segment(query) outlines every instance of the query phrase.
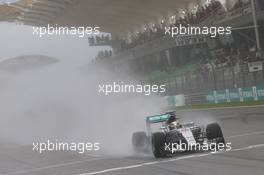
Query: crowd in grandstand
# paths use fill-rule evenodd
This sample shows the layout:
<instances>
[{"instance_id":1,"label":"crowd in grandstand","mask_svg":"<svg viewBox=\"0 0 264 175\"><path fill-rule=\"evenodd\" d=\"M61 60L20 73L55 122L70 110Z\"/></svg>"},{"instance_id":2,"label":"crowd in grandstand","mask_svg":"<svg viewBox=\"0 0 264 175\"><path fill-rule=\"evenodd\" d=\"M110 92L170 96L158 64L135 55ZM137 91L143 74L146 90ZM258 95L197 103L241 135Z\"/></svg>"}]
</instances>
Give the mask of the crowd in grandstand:
<instances>
[{"instance_id":1,"label":"crowd in grandstand","mask_svg":"<svg viewBox=\"0 0 264 175\"><path fill-rule=\"evenodd\" d=\"M216 11L223 8L222 4L216 0L212 0L210 3L205 5L198 8L195 13L189 12L185 13L184 17L180 17L174 20L169 24L166 21L162 20L160 24L154 24L148 27L145 27L144 31L138 33L130 37L130 41L124 40L121 41L121 50L124 50L136 47L136 46L163 36L165 35L165 26L169 25L171 26L175 26L193 24L195 25L204 21ZM214 68L219 68L227 66L232 66L246 62L250 59L255 58L256 52L256 47L248 45L244 46L232 44L228 44L225 46L223 46L215 50L210 58L201 58L201 62L200 65L202 69L207 70L211 70ZM230 10L236 11L236 9L240 9L250 5L250 1L242 0L237 0L237 1ZM97 59L101 59L107 57L112 57L112 51L102 51L98 54ZM264 7L264 0L259 0L259 7ZM95 39L100 40L101 39Z\"/></svg>"},{"instance_id":2,"label":"crowd in grandstand","mask_svg":"<svg viewBox=\"0 0 264 175\"><path fill-rule=\"evenodd\" d=\"M167 25L163 19L160 24L153 24L153 25L149 27L145 27L143 32L139 32L132 36L131 35L130 41L124 40L122 40L121 45L121 49L123 50L127 49L132 48L140 44L147 42L165 35L165 26ZM185 13L185 15L184 16L174 20L174 22L169 24L171 26L177 26L181 25L186 26L189 24L196 24L200 23L209 17L211 13L222 7L222 5L219 1L215 0L214 0L210 3L205 5L198 8L195 13L189 12Z\"/></svg>"},{"instance_id":3,"label":"crowd in grandstand","mask_svg":"<svg viewBox=\"0 0 264 175\"><path fill-rule=\"evenodd\" d=\"M99 52L96 58L94 59L98 60L101 60L105 58L110 58L112 55L112 50L103 50L99 51Z\"/></svg>"},{"instance_id":4,"label":"crowd in grandstand","mask_svg":"<svg viewBox=\"0 0 264 175\"><path fill-rule=\"evenodd\" d=\"M222 9L223 5L217 0L212 0L210 3L203 6L198 7L195 13L192 12L188 12L184 11L184 16L178 18L173 20L174 21L169 23L164 20L162 20L160 24L154 24L151 26L146 26L143 31L132 34L129 38L130 39L125 39L121 40L121 50L124 50L136 47L136 46L150 41L156 39L165 35L165 26L179 26L180 24L184 26L189 25L187 24L194 25L199 24L205 20L215 12L218 10L216 9ZM237 0L233 7L228 10L233 11L234 11L238 9L242 9L249 6L251 1L247 0ZM264 0L258 0L258 8L259 8L263 10L264 8Z\"/></svg>"},{"instance_id":5,"label":"crowd in grandstand","mask_svg":"<svg viewBox=\"0 0 264 175\"><path fill-rule=\"evenodd\" d=\"M103 45L109 45L111 42L111 36L107 34L107 35L102 34L101 36L92 36L88 38L88 41L90 46Z\"/></svg>"},{"instance_id":6,"label":"crowd in grandstand","mask_svg":"<svg viewBox=\"0 0 264 175\"><path fill-rule=\"evenodd\" d=\"M245 45L241 47L239 47L233 44L228 44L222 48L214 50L212 55L214 56L211 59L207 58L202 59L199 65L202 70L202 71L206 72L210 71L209 72L219 68L229 67L233 67L237 65L241 65L249 62L256 61L263 61L263 57L257 52L256 46L252 45Z\"/></svg>"}]
</instances>

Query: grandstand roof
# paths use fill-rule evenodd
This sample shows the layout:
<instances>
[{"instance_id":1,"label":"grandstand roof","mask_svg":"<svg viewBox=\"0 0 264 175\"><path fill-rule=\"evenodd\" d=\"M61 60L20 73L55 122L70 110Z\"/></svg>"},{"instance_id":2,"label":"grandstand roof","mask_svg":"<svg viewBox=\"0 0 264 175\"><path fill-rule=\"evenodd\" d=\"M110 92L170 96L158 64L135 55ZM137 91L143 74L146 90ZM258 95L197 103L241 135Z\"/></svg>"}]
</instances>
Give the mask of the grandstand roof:
<instances>
[{"instance_id":1,"label":"grandstand roof","mask_svg":"<svg viewBox=\"0 0 264 175\"><path fill-rule=\"evenodd\" d=\"M134 28L138 28L151 21L154 22L163 16L167 16L171 13L175 13L178 8L186 8L192 2L200 2L200 0L21 0L16 3L8 5L0 5L0 19L7 20L7 14L13 14L13 21L17 20L30 25L58 24L65 26L99 26L102 31L118 34L126 32ZM15 7L18 10L14 10Z\"/></svg>"},{"instance_id":2,"label":"grandstand roof","mask_svg":"<svg viewBox=\"0 0 264 175\"><path fill-rule=\"evenodd\" d=\"M55 58L41 55L25 55L23 56L22 56L6 59L0 62L0 71L16 72L20 71L24 71L32 69L34 69L50 65L59 62L59 60Z\"/></svg>"}]
</instances>

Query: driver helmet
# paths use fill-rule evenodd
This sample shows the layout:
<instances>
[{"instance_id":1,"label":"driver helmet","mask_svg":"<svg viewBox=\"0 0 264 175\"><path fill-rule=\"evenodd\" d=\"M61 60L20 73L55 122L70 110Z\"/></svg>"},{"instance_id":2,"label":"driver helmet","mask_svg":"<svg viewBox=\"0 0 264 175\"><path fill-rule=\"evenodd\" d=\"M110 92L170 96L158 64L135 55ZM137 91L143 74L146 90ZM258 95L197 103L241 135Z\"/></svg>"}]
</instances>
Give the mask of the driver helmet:
<instances>
[{"instance_id":1,"label":"driver helmet","mask_svg":"<svg viewBox=\"0 0 264 175\"><path fill-rule=\"evenodd\" d=\"M170 115L169 120L168 118L167 124L170 130L173 130L181 127L180 123L176 120L178 119L176 116L175 112L171 113L169 113Z\"/></svg>"}]
</instances>

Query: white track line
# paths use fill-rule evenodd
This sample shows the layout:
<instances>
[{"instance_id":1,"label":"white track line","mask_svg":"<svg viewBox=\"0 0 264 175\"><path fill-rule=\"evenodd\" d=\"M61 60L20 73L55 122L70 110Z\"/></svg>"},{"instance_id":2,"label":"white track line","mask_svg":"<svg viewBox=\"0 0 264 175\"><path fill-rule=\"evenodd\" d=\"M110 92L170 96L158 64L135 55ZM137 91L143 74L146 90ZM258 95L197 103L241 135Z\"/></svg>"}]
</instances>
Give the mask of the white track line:
<instances>
[{"instance_id":1,"label":"white track line","mask_svg":"<svg viewBox=\"0 0 264 175\"><path fill-rule=\"evenodd\" d=\"M119 167L108 169L88 173L78 174L79 175L94 175L107 173L117 171L130 169L137 168L149 165L153 165L163 163L173 162L175 161L187 159L201 157L217 154L219 154L227 152L233 152L245 150L257 148L262 147L264 147L264 144L259 144L257 145L252 145L247 147L239 148L228 151L224 151L213 153L212 152L203 154L195 155L185 156L173 159L171 159L160 161L156 161L144 163L127 166Z\"/></svg>"},{"instance_id":2,"label":"white track line","mask_svg":"<svg viewBox=\"0 0 264 175\"><path fill-rule=\"evenodd\" d=\"M177 158L173 159L169 159L162 161L157 161L147 162L139 164L132 165L123 167L120 167L94 172L79 174L77 175L94 175L99 174L116 171L120 170L129 169L145 166L150 165L161 163L170 162L178 160L186 159L196 157L201 157L213 154L218 154L223 152L218 152L216 153L212 153L200 154L196 155L184 156ZM63 164L58 164L44 167L32 169L24 170L15 172L11 172L6 174L0 174L1 175L15 175L23 173L27 173L46 169L55 168L82 163L97 160L107 159L100 156L103 156L101 154L99 157L77 161L65 163ZM230 138L241 137L247 136L260 134L264 134L264 131L256 131L258 132L247 133L238 135L234 135L226 137L226 138ZM245 148L238 148L239 149L234 149L230 151L238 151ZM244 147L247 148L249 147Z\"/></svg>"},{"instance_id":3,"label":"white track line","mask_svg":"<svg viewBox=\"0 0 264 175\"><path fill-rule=\"evenodd\" d=\"M53 165L47 166L44 167L31 169L14 172L12 172L4 174L3 175L15 175L19 174L32 172L42 170L53 168L56 168L70 165L74 165L80 163L88 162L97 160L106 159L104 158L90 158L92 159L87 159L76 161L65 163ZM1 175L3 174L0 174Z\"/></svg>"},{"instance_id":4,"label":"white track line","mask_svg":"<svg viewBox=\"0 0 264 175\"><path fill-rule=\"evenodd\" d=\"M229 151L222 151L214 153L210 152L211 153L207 153L195 155L183 156L178 158L165 160L161 161L155 161L138 164L128 166L112 168L110 169L106 169L104 170L87 173L79 174L77 175L94 175L106 173L116 171L130 169L136 168L149 165L153 165L161 163L173 162L174 161L186 159L200 157L208 156L210 155L223 153L228 152L232 152L239 151L256 148L260 147L264 147L264 144L259 144L257 145L253 145L241 148L233 149ZM247 133L238 135L234 135L226 137L227 138L231 138L248 136L253 135L264 134L264 131L256 131L258 132Z\"/></svg>"}]
</instances>

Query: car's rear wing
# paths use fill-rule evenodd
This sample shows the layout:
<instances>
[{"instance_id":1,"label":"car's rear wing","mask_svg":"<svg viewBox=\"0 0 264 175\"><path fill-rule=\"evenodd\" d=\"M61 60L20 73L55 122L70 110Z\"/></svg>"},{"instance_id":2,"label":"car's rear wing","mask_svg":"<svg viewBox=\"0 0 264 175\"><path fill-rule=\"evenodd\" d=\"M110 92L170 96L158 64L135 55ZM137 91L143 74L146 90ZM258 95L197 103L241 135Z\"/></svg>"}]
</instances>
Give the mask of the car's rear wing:
<instances>
[{"instance_id":1,"label":"car's rear wing","mask_svg":"<svg viewBox=\"0 0 264 175\"><path fill-rule=\"evenodd\" d=\"M150 124L162 122L164 122L168 120L170 116L169 114L164 114L160 115L149 116L146 118L146 122Z\"/></svg>"},{"instance_id":2,"label":"car's rear wing","mask_svg":"<svg viewBox=\"0 0 264 175\"><path fill-rule=\"evenodd\" d=\"M158 115L150 116L146 117L146 123L147 135L150 136L151 136L151 126L150 126L151 124L165 122L169 119L170 115L168 114L161 114L163 115Z\"/></svg>"},{"instance_id":3,"label":"car's rear wing","mask_svg":"<svg viewBox=\"0 0 264 175\"><path fill-rule=\"evenodd\" d=\"M176 111L172 111L168 112L164 113L166 114L156 115L146 117L146 121L147 135L150 136L151 136L151 124L159 123L163 122L167 122L172 115L176 115L175 114ZM163 125L162 124L161 129L165 129L167 128Z\"/></svg>"}]
</instances>

